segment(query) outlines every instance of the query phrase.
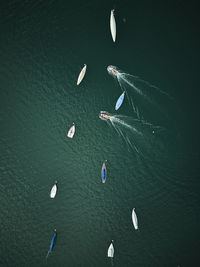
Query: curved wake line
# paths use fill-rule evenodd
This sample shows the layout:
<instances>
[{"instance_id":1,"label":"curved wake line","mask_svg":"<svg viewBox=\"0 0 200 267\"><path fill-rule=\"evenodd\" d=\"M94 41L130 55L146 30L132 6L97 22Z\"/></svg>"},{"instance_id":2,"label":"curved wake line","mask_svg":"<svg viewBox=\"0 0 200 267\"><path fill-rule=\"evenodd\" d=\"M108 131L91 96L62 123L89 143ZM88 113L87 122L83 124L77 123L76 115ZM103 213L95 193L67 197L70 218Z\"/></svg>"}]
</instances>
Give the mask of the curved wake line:
<instances>
[{"instance_id":1,"label":"curved wake line","mask_svg":"<svg viewBox=\"0 0 200 267\"><path fill-rule=\"evenodd\" d=\"M121 115L113 115L115 116L112 118L118 119L120 122L121 124L121 121L124 126L128 125L127 126L133 127L131 126L123 121L123 120L117 118L131 119L134 122L140 123L140 124L145 126L149 126L149 128L164 130L165 130L165 128L161 126L157 125L154 125L149 122L146 121L142 119L138 119L127 117L129 116ZM137 132L142 134L143 136L143 134L136 129L134 128ZM125 125L123 124L127 124Z\"/></svg>"},{"instance_id":2,"label":"curved wake line","mask_svg":"<svg viewBox=\"0 0 200 267\"><path fill-rule=\"evenodd\" d=\"M136 133L141 135L142 136L144 135L134 127L128 124L122 120L118 118L113 116L110 120L111 122L115 122L120 124L124 126L132 131L136 132Z\"/></svg>"},{"instance_id":3,"label":"curved wake line","mask_svg":"<svg viewBox=\"0 0 200 267\"><path fill-rule=\"evenodd\" d=\"M124 77L126 75L120 75L118 78L118 80L120 84L121 88L122 86L120 82L120 78L121 79L134 89L141 95L144 96L143 92L132 83L130 82Z\"/></svg>"},{"instance_id":4,"label":"curved wake line","mask_svg":"<svg viewBox=\"0 0 200 267\"><path fill-rule=\"evenodd\" d=\"M118 79L122 78L122 79L132 87L139 93L142 95L144 95L144 93L127 79L126 76L130 77L136 80L136 82L140 82L144 84L149 87L156 89L156 90L164 95L168 96L171 100L172 99L174 98L169 95L169 94L162 90L158 87L154 85L149 82L142 79L138 76L135 76L127 73L121 72L119 70L119 74L117 76Z\"/></svg>"},{"instance_id":5,"label":"curved wake line","mask_svg":"<svg viewBox=\"0 0 200 267\"><path fill-rule=\"evenodd\" d=\"M108 112L104 111L105 115L109 116L109 118L104 120L110 125L110 127L114 128L117 133L122 140L123 140L128 148L128 150L134 151L138 154L144 158L146 158L146 152L151 150L151 146L154 145L154 141L152 144L152 140L155 140L154 134L154 130L158 129L157 131L158 133L158 130L165 130L164 128L159 126L155 126L152 124L143 120L122 115L117 115L109 114Z\"/></svg>"},{"instance_id":6,"label":"curved wake line","mask_svg":"<svg viewBox=\"0 0 200 267\"><path fill-rule=\"evenodd\" d=\"M141 153L133 141L131 142L129 138L127 137L129 136L125 136L120 128L116 126L112 120L110 120L111 123L114 129L115 129L119 136L123 138L127 146L128 147L129 147L134 150L139 154Z\"/></svg>"},{"instance_id":7,"label":"curved wake line","mask_svg":"<svg viewBox=\"0 0 200 267\"><path fill-rule=\"evenodd\" d=\"M132 108L137 116L138 119L140 119L144 116L141 116L142 112L142 108L145 103L141 102L142 98L143 98L153 107L154 111L160 112L168 118L167 114L169 114L164 110L166 107L165 105L163 108L162 104L164 100L163 97L165 97L170 101L174 101L174 98L164 91L160 89L160 88L149 82L142 79L138 76L135 76L131 74L125 72L117 68L116 66L110 65L110 68L117 74L113 74L112 70L107 72L113 77L113 78L117 80L119 85L122 90L122 91L126 90L126 93L129 104ZM133 89L136 94L141 97L141 98L138 103L138 99L137 96L129 95L128 93L132 91L133 94ZM131 90L127 89L129 86Z\"/></svg>"}]
</instances>

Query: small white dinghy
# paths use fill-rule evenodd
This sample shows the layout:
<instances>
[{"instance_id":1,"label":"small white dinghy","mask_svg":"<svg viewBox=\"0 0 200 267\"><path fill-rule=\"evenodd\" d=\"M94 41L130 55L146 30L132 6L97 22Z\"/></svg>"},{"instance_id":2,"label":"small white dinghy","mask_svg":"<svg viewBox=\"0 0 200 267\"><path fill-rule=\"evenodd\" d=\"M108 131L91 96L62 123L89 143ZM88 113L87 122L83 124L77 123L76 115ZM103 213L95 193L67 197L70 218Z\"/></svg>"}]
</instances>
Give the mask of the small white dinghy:
<instances>
[{"instance_id":1,"label":"small white dinghy","mask_svg":"<svg viewBox=\"0 0 200 267\"><path fill-rule=\"evenodd\" d=\"M85 63L84 66L81 71L78 77L77 84L78 86L80 84L84 77L86 72L87 65Z\"/></svg>"},{"instance_id":2,"label":"small white dinghy","mask_svg":"<svg viewBox=\"0 0 200 267\"><path fill-rule=\"evenodd\" d=\"M113 41L114 43L116 39L116 24L114 14L114 10L115 9L111 10L110 21L110 28Z\"/></svg>"},{"instance_id":3,"label":"small white dinghy","mask_svg":"<svg viewBox=\"0 0 200 267\"><path fill-rule=\"evenodd\" d=\"M75 133L75 125L73 122L73 124L69 130L67 135L69 138L73 138L73 137Z\"/></svg>"},{"instance_id":4,"label":"small white dinghy","mask_svg":"<svg viewBox=\"0 0 200 267\"><path fill-rule=\"evenodd\" d=\"M132 219L135 230L138 230L138 223L137 216L135 212L135 208L133 208L132 213Z\"/></svg>"},{"instance_id":5,"label":"small white dinghy","mask_svg":"<svg viewBox=\"0 0 200 267\"><path fill-rule=\"evenodd\" d=\"M108 249L108 253L107 251L108 257L109 257L113 258L114 256L114 252L113 239Z\"/></svg>"},{"instance_id":6,"label":"small white dinghy","mask_svg":"<svg viewBox=\"0 0 200 267\"><path fill-rule=\"evenodd\" d=\"M52 188L50 194L50 198L55 198L57 191L57 181L55 181L55 183Z\"/></svg>"}]
</instances>

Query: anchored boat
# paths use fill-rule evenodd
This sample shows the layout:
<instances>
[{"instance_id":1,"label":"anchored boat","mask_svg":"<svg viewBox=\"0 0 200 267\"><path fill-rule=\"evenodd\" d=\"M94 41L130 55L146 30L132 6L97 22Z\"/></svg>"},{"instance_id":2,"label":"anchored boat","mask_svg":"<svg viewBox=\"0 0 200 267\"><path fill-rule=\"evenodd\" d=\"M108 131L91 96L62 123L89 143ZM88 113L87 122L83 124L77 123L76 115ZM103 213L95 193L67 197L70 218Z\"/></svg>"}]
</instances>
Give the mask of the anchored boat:
<instances>
[{"instance_id":1,"label":"anchored boat","mask_svg":"<svg viewBox=\"0 0 200 267\"><path fill-rule=\"evenodd\" d=\"M110 19L110 28L113 41L114 43L116 39L116 23L114 15L114 10L115 9L111 10Z\"/></svg>"},{"instance_id":2,"label":"anchored boat","mask_svg":"<svg viewBox=\"0 0 200 267\"><path fill-rule=\"evenodd\" d=\"M73 138L73 137L75 133L75 125L73 122L73 124L69 130L67 135L69 138Z\"/></svg>"},{"instance_id":3,"label":"anchored boat","mask_svg":"<svg viewBox=\"0 0 200 267\"><path fill-rule=\"evenodd\" d=\"M108 249L107 255L109 255L107 256L113 258L114 256L114 252L113 239Z\"/></svg>"},{"instance_id":4,"label":"anchored boat","mask_svg":"<svg viewBox=\"0 0 200 267\"><path fill-rule=\"evenodd\" d=\"M107 71L111 74L115 76L117 76L119 73L114 66L110 65L107 67Z\"/></svg>"},{"instance_id":5,"label":"anchored boat","mask_svg":"<svg viewBox=\"0 0 200 267\"><path fill-rule=\"evenodd\" d=\"M49 254L52 253L53 250L56 242L57 234L56 229L54 229L54 234L51 240L50 247L48 252L46 258L48 258Z\"/></svg>"},{"instance_id":6,"label":"anchored boat","mask_svg":"<svg viewBox=\"0 0 200 267\"><path fill-rule=\"evenodd\" d=\"M57 191L57 181L55 181L55 183L52 188L50 194L50 198L55 198Z\"/></svg>"},{"instance_id":7,"label":"anchored boat","mask_svg":"<svg viewBox=\"0 0 200 267\"><path fill-rule=\"evenodd\" d=\"M103 163L101 171L102 184L103 183L107 182L106 181L107 171L105 163L107 161L106 159Z\"/></svg>"},{"instance_id":8,"label":"anchored boat","mask_svg":"<svg viewBox=\"0 0 200 267\"><path fill-rule=\"evenodd\" d=\"M132 213L132 219L135 230L138 230L138 223L137 216L135 212L135 208L133 208Z\"/></svg>"},{"instance_id":9,"label":"anchored boat","mask_svg":"<svg viewBox=\"0 0 200 267\"><path fill-rule=\"evenodd\" d=\"M125 90L120 96L117 101L115 106L115 110L118 110L122 104L124 100L125 92Z\"/></svg>"},{"instance_id":10,"label":"anchored boat","mask_svg":"<svg viewBox=\"0 0 200 267\"><path fill-rule=\"evenodd\" d=\"M80 84L84 77L86 72L87 65L85 63L84 66L81 71L78 77L77 84L78 86Z\"/></svg>"}]
</instances>

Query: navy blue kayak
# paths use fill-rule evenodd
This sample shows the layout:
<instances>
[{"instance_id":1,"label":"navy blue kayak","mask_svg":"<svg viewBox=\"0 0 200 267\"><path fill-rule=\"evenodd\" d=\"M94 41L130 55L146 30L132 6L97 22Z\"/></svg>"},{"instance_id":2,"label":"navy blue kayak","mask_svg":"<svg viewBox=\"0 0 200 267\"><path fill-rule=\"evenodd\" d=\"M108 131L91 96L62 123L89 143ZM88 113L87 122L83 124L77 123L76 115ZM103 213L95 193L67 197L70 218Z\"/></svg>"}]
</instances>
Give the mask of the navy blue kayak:
<instances>
[{"instance_id":1,"label":"navy blue kayak","mask_svg":"<svg viewBox=\"0 0 200 267\"><path fill-rule=\"evenodd\" d=\"M51 241L49 250L46 257L47 258L50 252L51 254L52 252L56 242L57 234L56 229L53 231L55 232L53 236Z\"/></svg>"},{"instance_id":2,"label":"navy blue kayak","mask_svg":"<svg viewBox=\"0 0 200 267\"><path fill-rule=\"evenodd\" d=\"M118 110L122 104L124 100L125 92L125 90L120 96L117 101L115 106L115 110Z\"/></svg>"},{"instance_id":3,"label":"navy blue kayak","mask_svg":"<svg viewBox=\"0 0 200 267\"><path fill-rule=\"evenodd\" d=\"M101 173L102 183L105 183L106 181L107 172L105 163L107 161L104 161L104 164L103 162Z\"/></svg>"}]
</instances>

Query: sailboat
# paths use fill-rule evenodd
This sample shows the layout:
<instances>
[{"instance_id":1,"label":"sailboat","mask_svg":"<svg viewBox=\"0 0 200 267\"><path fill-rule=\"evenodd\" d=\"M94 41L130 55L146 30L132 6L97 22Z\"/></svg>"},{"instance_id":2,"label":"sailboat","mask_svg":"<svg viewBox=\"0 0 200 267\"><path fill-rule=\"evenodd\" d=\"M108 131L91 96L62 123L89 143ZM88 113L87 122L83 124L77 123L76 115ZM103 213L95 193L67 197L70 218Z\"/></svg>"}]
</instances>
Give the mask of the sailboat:
<instances>
[{"instance_id":1,"label":"sailboat","mask_svg":"<svg viewBox=\"0 0 200 267\"><path fill-rule=\"evenodd\" d=\"M84 77L86 72L87 65L85 63L84 66L81 71L78 77L77 84L78 86L80 84Z\"/></svg>"},{"instance_id":2,"label":"sailboat","mask_svg":"<svg viewBox=\"0 0 200 267\"><path fill-rule=\"evenodd\" d=\"M48 252L46 258L48 258L49 254L52 253L55 245L57 236L57 232L55 228L54 230L54 234L51 240L50 247Z\"/></svg>"},{"instance_id":3,"label":"sailboat","mask_svg":"<svg viewBox=\"0 0 200 267\"><path fill-rule=\"evenodd\" d=\"M106 159L103 163L101 171L102 184L103 183L107 182L106 181L107 171L105 163L107 161Z\"/></svg>"},{"instance_id":4,"label":"sailboat","mask_svg":"<svg viewBox=\"0 0 200 267\"><path fill-rule=\"evenodd\" d=\"M135 230L138 230L138 223L137 216L135 212L135 208L133 208L132 213L132 220Z\"/></svg>"},{"instance_id":5,"label":"sailboat","mask_svg":"<svg viewBox=\"0 0 200 267\"><path fill-rule=\"evenodd\" d=\"M57 191L57 181L55 181L55 183L52 188L50 192L50 198L55 198Z\"/></svg>"},{"instance_id":6,"label":"sailboat","mask_svg":"<svg viewBox=\"0 0 200 267\"><path fill-rule=\"evenodd\" d=\"M75 125L73 122L73 124L69 130L67 135L69 138L73 138L73 137L75 133Z\"/></svg>"},{"instance_id":7,"label":"sailboat","mask_svg":"<svg viewBox=\"0 0 200 267\"><path fill-rule=\"evenodd\" d=\"M117 101L115 106L115 110L118 110L122 104L124 100L125 92L125 90L120 96Z\"/></svg>"},{"instance_id":8,"label":"sailboat","mask_svg":"<svg viewBox=\"0 0 200 267\"><path fill-rule=\"evenodd\" d=\"M114 242L113 239L108 249L107 256L113 258L114 256L114 249L113 242Z\"/></svg>"},{"instance_id":9,"label":"sailboat","mask_svg":"<svg viewBox=\"0 0 200 267\"><path fill-rule=\"evenodd\" d=\"M114 14L114 10L115 9L111 10L110 19L110 28L113 41L114 43L116 39L116 24Z\"/></svg>"}]
</instances>

